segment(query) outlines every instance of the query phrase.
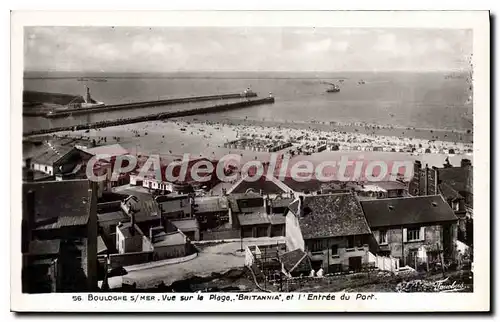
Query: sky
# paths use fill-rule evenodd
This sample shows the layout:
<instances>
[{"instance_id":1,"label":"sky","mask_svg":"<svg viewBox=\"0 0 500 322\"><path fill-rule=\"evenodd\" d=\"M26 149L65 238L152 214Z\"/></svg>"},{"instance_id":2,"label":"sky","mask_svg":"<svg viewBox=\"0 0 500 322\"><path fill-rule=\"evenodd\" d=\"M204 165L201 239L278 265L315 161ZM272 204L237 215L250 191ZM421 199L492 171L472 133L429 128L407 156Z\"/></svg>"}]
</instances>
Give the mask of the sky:
<instances>
[{"instance_id":1,"label":"sky","mask_svg":"<svg viewBox=\"0 0 500 322\"><path fill-rule=\"evenodd\" d=\"M313 71L317 72L346 71L455 71L468 68L468 58L472 52L472 31L456 29L390 29L322 28L230 27L192 27L186 28L160 27L26 27L24 43L24 66L26 71L61 71L146 72L207 71L281 71L300 72Z\"/></svg>"}]
</instances>

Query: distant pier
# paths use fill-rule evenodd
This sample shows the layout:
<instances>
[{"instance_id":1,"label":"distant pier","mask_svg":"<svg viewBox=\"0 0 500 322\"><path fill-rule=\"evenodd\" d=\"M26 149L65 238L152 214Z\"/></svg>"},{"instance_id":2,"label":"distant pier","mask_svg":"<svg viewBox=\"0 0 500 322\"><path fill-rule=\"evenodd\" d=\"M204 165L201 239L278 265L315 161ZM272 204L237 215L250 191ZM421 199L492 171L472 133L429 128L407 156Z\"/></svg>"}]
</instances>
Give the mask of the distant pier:
<instances>
[{"instance_id":1,"label":"distant pier","mask_svg":"<svg viewBox=\"0 0 500 322\"><path fill-rule=\"evenodd\" d=\"M70 126L58 127L48 129L44 129L23 133L23 136L37 135L65 131L74 131L109 127L143 122L160 120L195 115L200 114L220 112L248 107L257 105L272 104L275 102L275 98L270 96L265 98L244 100L239 102L230 103L179 111L159 113L136 117L113 120L109 120L91 123Z\"/></svg>"},{"instance_id":2,"label":"distant pier","mask_svg":"<svg viewBox=\"0 0 500 322\"><path fill-rule=\"evenodd\" d=\"M257 93L251 92L224 94L178 98L149 101L136 102L101 106L82 108L55 109L50 112L44 111L27 111L23 112L23 116L41 116L49 118L58 118L73 115L80 115L94 113L100 113L114 111L148 107L181 104L217 100L222 100L244 98L250 98L257 97Z\"/></svg>"}]
</instances>

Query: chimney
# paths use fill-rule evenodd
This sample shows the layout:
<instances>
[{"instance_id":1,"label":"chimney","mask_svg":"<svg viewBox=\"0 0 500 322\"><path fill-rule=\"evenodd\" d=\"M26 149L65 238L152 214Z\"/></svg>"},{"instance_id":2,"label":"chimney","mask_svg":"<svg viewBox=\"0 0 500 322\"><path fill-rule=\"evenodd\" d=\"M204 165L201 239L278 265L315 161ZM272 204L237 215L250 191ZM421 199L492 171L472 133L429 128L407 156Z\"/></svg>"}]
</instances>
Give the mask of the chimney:
<instances>
[{"instance_id":1,"label":"chimney","mask_svg":"<svg viewBox=\"0 0 500 322\"><path fill-rule=\"evenodd\" d=\"M298 217L302 217L303 215L304 202L304 198L303 196L299 196L299 202L298 213Z\"/></svg>"},{"instance_id":2,"label":"chimney","mask_svg":"<svg viewBox=\"0 0 500 322\"><path fill-rule=\"evenodd\" d=\"M464 167L471 166L471 161L468 159L462 159L461 162L461 167Z\"/></svg>"},{"instance_id":3,"label":"chimney","mask_svg":"<svg viewBox=\"0 0 500 322\"><path fill-rule=\"evenodd\" d=\"M135 212L133 210L131 213L131 234L134 235L135 235L136 216Z\"/></svg>"},{"instance_id":4,"label":"chimney","mask_svg":"<svg viewBox=\"0 0 500 322\"><path fill-rule=\"evenodd\" d=\"M27 182L31 182L34 181L34 173L32 167L31 158L27 158L25 161L25 163L27 170L27 175L26 180Z\"/></svg>"}]
</instances>

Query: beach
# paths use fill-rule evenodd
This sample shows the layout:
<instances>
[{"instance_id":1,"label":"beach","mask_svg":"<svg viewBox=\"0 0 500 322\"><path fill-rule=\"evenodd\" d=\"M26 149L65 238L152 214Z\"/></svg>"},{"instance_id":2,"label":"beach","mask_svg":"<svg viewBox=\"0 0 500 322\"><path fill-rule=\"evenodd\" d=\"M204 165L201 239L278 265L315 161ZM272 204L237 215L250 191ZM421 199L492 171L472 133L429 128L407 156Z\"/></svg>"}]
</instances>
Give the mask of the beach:
<instances>
[{"instance_id":1,"label":"beach","mask_svg":"<svg viewBox=\"0 0 500 322\"><path fill-rule=\"evenodd\" d=\"M313 126L301 123L289 123L285 124L253 121L249 120L241 122L201 121L199 116L188 119L181 119L132 124L91 130L66 132L57 133L61 136L86 137L96 140L96 144L108 144L119 143L133 154L148 155L152 154L169 155L181 155L187 152L192 157L206 157L212 159L219 159L226 154L239 154L243 161L257 159L263 161L269 160L270 152L245 149L225 148L223 144L242 138L252 138L265 141L294 141L293 147L276 152L281 154L302 145L308 144L312 145L324 140L328 143L339 144L342 148L337 151L328 150L306 156L297 155L293 158L300 158L338 160L342 156L348 156L357 157L361 155L368 160L419 160L430 166L441 166L448 156L451 164L458 165L463 157L472 158L472 143L444 141L409 137L408 133L403 136L392 135L388 136L358 131L347 132L343 127L317 124ZM405 147L408 151L390 150L373 151L372 146ZM411 146L416 147L415 151L411 152ZM390 129L384 129L390 133L395 133ZM454 153L450 154L450 148Z\"/></svg>"}]
</instances>

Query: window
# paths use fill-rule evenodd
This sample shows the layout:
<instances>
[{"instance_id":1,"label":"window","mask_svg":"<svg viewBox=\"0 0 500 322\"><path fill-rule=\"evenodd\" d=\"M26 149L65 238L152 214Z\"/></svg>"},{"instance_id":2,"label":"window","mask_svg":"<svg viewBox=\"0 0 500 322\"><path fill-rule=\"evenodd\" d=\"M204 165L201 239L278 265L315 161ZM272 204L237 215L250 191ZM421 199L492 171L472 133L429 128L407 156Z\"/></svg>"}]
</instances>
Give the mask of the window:
<instances>
[{"instance_id":1,"label":"window","mask_svg":"<svg viewBox=\"0 0 500 322\"><path fill-rule=\"evenodd\" d=\"M387 230L380 230L379 233L379 244L387 244L387 234L388 234Z\"/></svg>"},{"instance_id":2,"label":"window","mask_svg":"<svg viewBox=\"0 0 500 322\"><path fill-rule=\"evenodd\" d=\"M407 229L407 241L413 241L420 240L420 228L410 228L412 229Z\"/></svg>"},{"instance_id":3,"label":"window","mask_svg":"<svg viewBox=\"0 0 500 322\"><path fill-rule=\"evenodd\" d=\"M453 202L453 210L455 211L459 211L459 202Z\"/></svg>"},{"instance_id":4,"label":"window","mask_svg":"<svg viewBox=\"0 0 500 322\"><path fill-rule=\"evenodd\" d=\"M335 244L331 246L331 249L332 255L338 255L338 246L339 245Z\"/></svg>"},{"instance_id":5,"label":"window","mask_svg":"<svg viewBox=\"0 0 500 322\"><path fill-rule=\"evenodd\" d=\"M311 246L311 252L315 252L322 251L323 249L322 240L312 240L310 244Z\"/></svg>"},{"instance_id":6,"label":"window","mask_svg":"<svg viewBox=\"0 0 500 322\"><path fill-rule=\"evenodd\" d=\"M347 248L354 248L355 246L355 240L354 236L348 236L347 239Z\"/></svg>"}]
</instances>

